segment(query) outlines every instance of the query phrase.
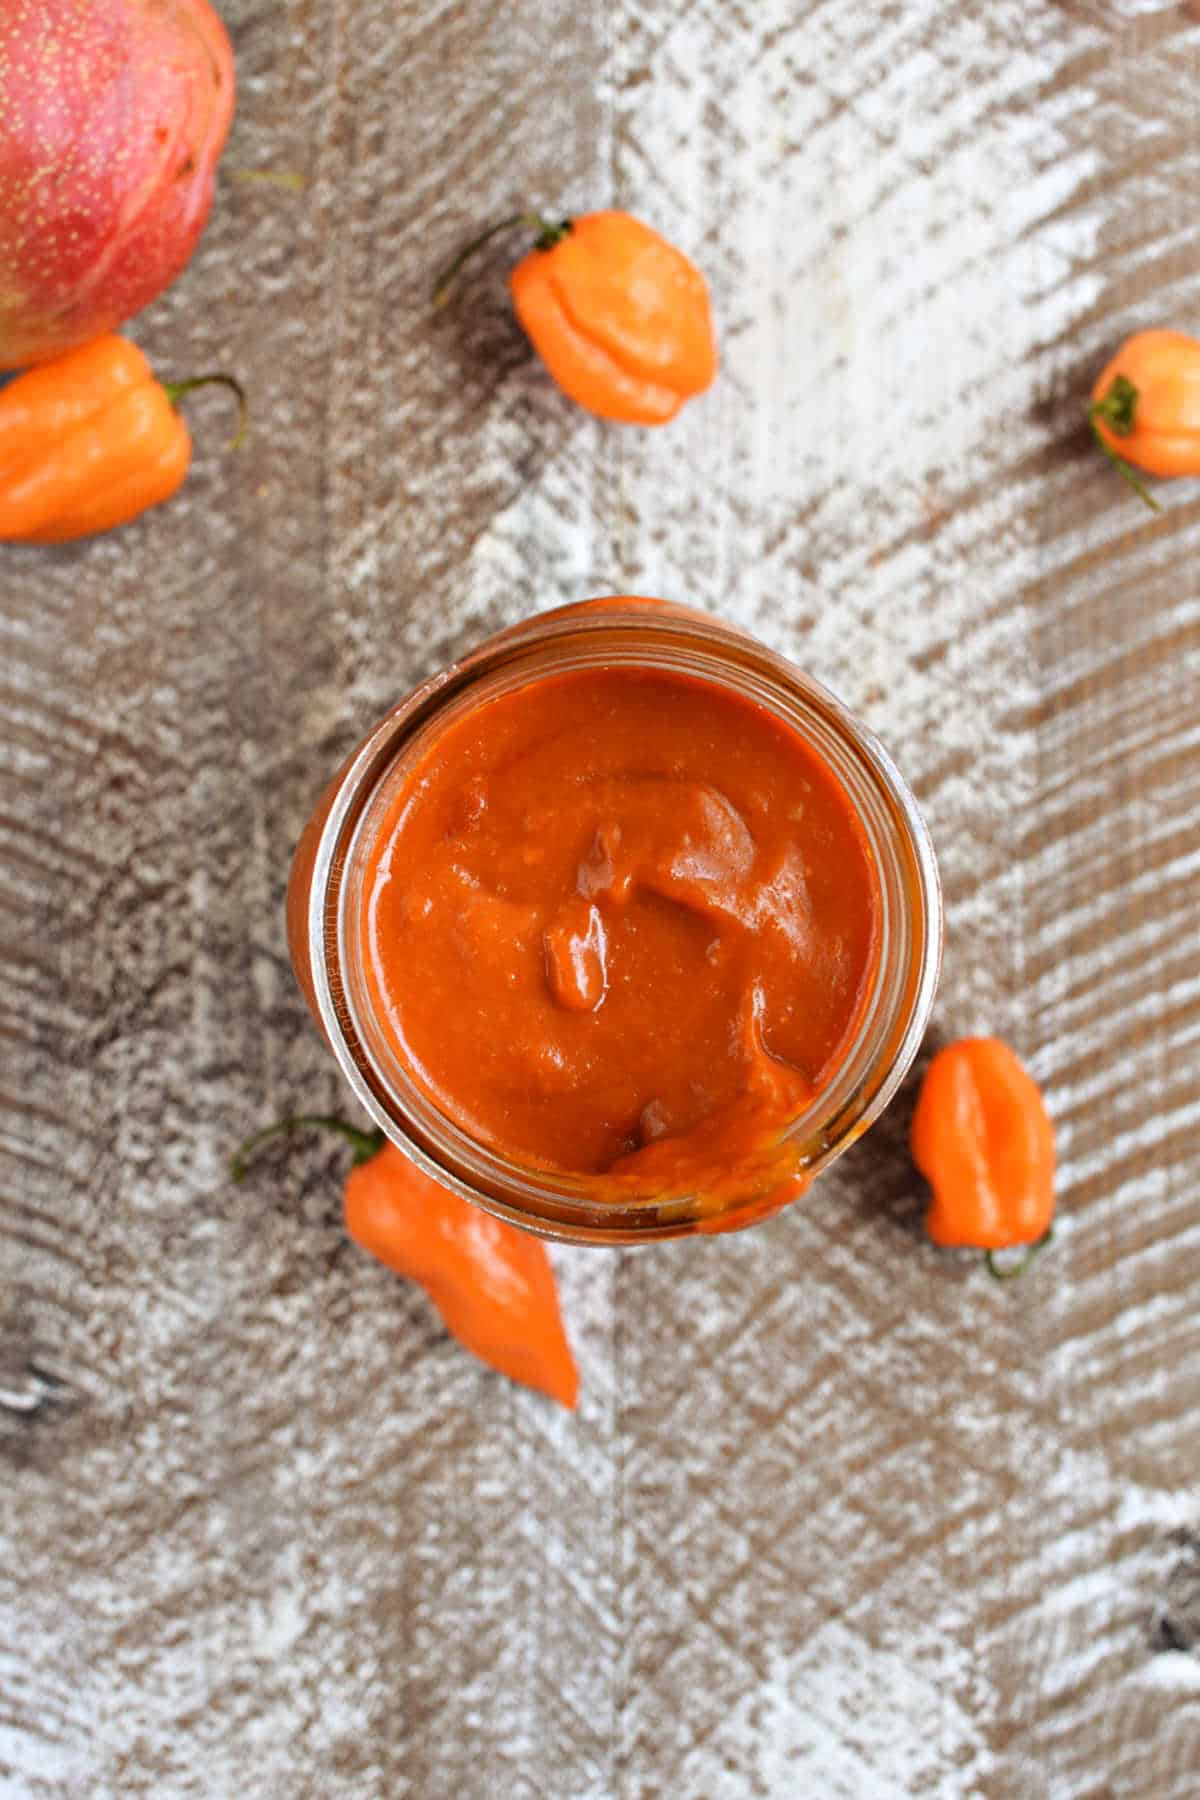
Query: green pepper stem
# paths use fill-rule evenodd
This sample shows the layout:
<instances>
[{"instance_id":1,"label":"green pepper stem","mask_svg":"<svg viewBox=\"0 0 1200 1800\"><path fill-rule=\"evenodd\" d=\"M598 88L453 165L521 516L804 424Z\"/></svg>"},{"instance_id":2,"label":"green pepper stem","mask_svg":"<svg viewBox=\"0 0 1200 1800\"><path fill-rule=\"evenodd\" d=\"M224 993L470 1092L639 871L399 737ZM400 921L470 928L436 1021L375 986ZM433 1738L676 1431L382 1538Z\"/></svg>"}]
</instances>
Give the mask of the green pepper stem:
<instances>
[{"instance_id":1,"label":"green pepper stem","mask_svg":"<svg viewBox=\"0 0 1200 1800\"><path fill-rule=\"evenodd\" d=\"M250 1162L261 1145L277 1135L284 1135L306 1128L329 1130L344 1137L354 1148L353 1166L359 1166L375 1155L385 1142L383 1131L366 1132L336 1117L327 1115L295 1115L268 1126L254 1134L241 1145L231 1160L231 1176L236 1183L244 1180Z\"/></svg>"},{"instance_id":2,"label":"green pepper stem","mask_svg":"<svg viewBox=\"0 0 1200 1800\"><path fill-rule=\"evenodd\" d=\"M460 250L435 281L432 291L432 299L435 307L444 306L455 279L467 262L496 235L519 226L524 226L536 232L534 248L548 251L572 230L572 220L565 218L556 223L534 211L524 211L509 216L488 227Z\"/></svg>"},{"instance_id":3,"label":"green pepper stem","mask_svg":"<svg viewBox=\"0 0 1200 1800\"><path fill-rule=\"evenodd\" d=\"M1027 1247L1023 1256L1015 1263L1004 1265L997 1263L995 1250L986 1250L984 1258L989 1273L996 1281L1007 1281L1018 1277L1023 1274L1040 1254L1051 1242L1054 1236L1054 1229L1052 1224L1039 1239Z\"/></svg>"},{"instance_id":4,"label":"green pepper stem","mask_svg":"<svg viewBox=\"0 0 1200 1800\"><path fill-rule=\"evenodd\" d=\"M230 444L231 449L240 448L246 439L248 429L249 411L246 393L240 382L234 376L221 372L212 372L177 382L163 382L163 387L169 401L175 407L187 393L204 386L215 384L223 385L232 391L238 400L239 412L238 429Z\"/></svg>"},{"instance_id":5,"label":"green pepper stem","mask_svg":"<svg viewBox=\"0 0 1200 1800\"><path fill-rule=\"evenodd\" d=\"M1087 414L1090 426L1100 449L1131 487L1151 510L1161 513L1162 507L1133 472L1128 463L1115 452L1100 430L1101 423L1118 438L1129 437L1134 429L1139 393L1135 385L1124 375L1117 375L1100 399L1089 404Z\"/></svg>"},{"instance_id":6,"label":"green pepper stem","mask_svg":"<svg viewBox=\"0 0 1200 1800\"><path fill-rule=\"evenodd\" d=\"M1106 441L1099 429L1094 408L1089 413L1089 421L1097 443L1103 453L1143 502L1155 513L1163 510L1161 504L1155 499L1129 466L1112 448Z\"/></svg>"},{"instance_id":7,"label":"green pepper stem","mask_svg":"<svg viewBox=\"0 0 1200 1800\"><path fill-rule=\"evenodd\" d=\"M1139 394L1137 387L1125 375L1117 375L1099 400L1092 403L1089 409L1089 415L1092 419L1101 418L1112 432L1119 437L1130 436L1134 430Z\"/></svg>"},{"instance_id":8,"label":"green pepper stem","mask_svg":"<svg viewBox=\"0 0 1200 1800\"><path fill-rule=\"evenodd\" d=\"M278 170L270 169L232 168L224 171L233 181L244 184L260 184L291 192L303 192L307 186L307 178L300 171L289 169Z\"/></svg>"}]
</instances>

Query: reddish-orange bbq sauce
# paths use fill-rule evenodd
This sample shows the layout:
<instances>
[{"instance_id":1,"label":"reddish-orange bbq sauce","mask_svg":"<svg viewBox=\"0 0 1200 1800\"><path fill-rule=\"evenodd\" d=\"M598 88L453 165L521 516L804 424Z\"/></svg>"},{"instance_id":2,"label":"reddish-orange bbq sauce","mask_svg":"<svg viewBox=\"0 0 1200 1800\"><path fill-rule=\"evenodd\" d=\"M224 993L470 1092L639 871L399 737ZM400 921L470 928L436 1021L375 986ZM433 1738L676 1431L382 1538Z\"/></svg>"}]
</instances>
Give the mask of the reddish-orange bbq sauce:
<instances>
[{"instance_id":1,"label":"reddish-orange bbq sauce","mask_svg":"<svg viewBox=\"0 0 1200 1800\"><path fill-rule=\"evenodd\" d=\"M705 1180L759 1142L780 1135L831 1078L852 1041L876 965L881 905L878 879L859 818L836 776L798 735L770 713L724 688L692 676L623 667L550 675L481 705L446 728L404 775L367 853L361 931L367 986L390 1047L433 1102L471 1136L519 1163L583 1176L636 1176L667 1189Z\"/></svg>"}]
</instances>

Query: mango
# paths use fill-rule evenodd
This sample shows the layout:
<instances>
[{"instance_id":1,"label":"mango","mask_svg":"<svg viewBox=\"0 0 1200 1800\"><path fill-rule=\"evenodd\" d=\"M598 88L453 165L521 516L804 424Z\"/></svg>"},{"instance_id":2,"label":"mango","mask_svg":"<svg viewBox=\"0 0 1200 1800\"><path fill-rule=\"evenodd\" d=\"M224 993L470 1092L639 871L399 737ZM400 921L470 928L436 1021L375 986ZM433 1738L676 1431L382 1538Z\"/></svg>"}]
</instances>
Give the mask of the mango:
<instances>
[{"instance_id":1,"label":"mango","mask_svg":"<svg viewBox=\"0 0 1200 1800\"><path fill-rule=\"evenodd\" d=\"M0 370L44 361L116 328L152 301L187 265L211 210L216 165L228 132L236 96L233 55L225 28L207 0L0 0Z\"/></svg>"}]
</instances>

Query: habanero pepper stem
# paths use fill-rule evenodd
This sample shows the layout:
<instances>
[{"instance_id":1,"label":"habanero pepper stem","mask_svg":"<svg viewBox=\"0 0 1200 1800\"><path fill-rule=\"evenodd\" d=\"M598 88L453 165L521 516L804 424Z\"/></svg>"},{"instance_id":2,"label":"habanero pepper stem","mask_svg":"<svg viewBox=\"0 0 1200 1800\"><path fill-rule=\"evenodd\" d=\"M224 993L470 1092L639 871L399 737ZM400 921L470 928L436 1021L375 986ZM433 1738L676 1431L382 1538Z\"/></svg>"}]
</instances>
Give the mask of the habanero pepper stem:
<instances>
[{"instance_id":1,"label":"habanero pepper stem","mask_svg":"<svg viewBox=\"0 0 1200 1800\"><path fill-rule=\"evenodd\" d=\"M1118 375L1103 395L1089 404L1087 411L1089 424L1099 448L1133 490L1152 511L1162 512L1161 502L1155 499L1129 466L1105 439L1099 427L1102 421L1117 438L1129 437L1134 428L1138 391L1126 376Z\"/></svg>"},{"instance_id":2,"label":"habanero pepper stem","mask_svg":"<svg viewBox=\"0 0 1200 1800\"><path fill-rule=\"evenodd\" d=\"M238 427L228 446L234 450L242 448L249 432L249 404L244 388L236 378L226 372L210 372L176 382L162 382L163 390L172 406L177 409L181 399L194 390L211 385L222 385L234 394L238 402Z\"/></svg>"},{"instance_id":3,"label":"habanero pepper stem","mask_svg":"<svg viewBox=\"0 0 1200 1800\"><path fill-rule=\"evenodd\" d=\"M997 1261L998 1251L989 1250L984 1253L984 1261L989 1274L996 1280L1002 1282L1012 1280L1024 1274L1045 1248L1051 1244L1054 1238L1054 1228L1051 1224L1040 1238L1028 1246L1017 1261L1003 1265Z\"/></svg>"},{"instance_id":4,"label":"habanero pepper stem","mask_svg":"<svg viewBox=\"0 0 1200 1800\"><path fill-rule=\"evenodd\" d=\"M435 307L445 306L450 290L458 274L470 259L491 240L503 232L521 225L537 232L533 247L538 250L549 250L572 230L572 219L565 218L556 223L533 211L523 211L509 216L491 225L468 243L450 262L435 281L432 292L432 299Z\"/></svg>"},{"instance_id":5,"label":"habanero pepper stem","mask_svg":"<svg viewBox=\"0 0 1200 1800\"><path fill-rule=\"evenodd\" d=\"M351 1144L354 1154L352 1166L360 1166L382 1148L386 1138L381 1130L370 1132L358 1128L339 1118L329 1115L293 1115L257 1131L241 1145L231 1159L230 1170L234 1182L244 1181L249 1166L261 1145L277 1136L291 1134L302 1129L326 1130L338 1134Z\"/></svg>"}]
</instances>

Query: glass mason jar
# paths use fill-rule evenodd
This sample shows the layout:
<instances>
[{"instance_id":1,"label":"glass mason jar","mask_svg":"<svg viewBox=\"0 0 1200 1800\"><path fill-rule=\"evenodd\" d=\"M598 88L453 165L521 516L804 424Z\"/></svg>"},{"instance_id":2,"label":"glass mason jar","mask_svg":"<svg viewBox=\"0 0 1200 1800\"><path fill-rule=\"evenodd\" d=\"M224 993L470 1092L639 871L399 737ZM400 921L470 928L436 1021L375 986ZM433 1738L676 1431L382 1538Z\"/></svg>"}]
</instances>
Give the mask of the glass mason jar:
<instances>
[{"instance_id":1,"label":"glass mason jar","mask_svg":"<svg viewBox=\"0 0 1200 1800\"><path fill-rule=\"evenodd\" d=\"M881 745L821 686L747 635L691 609L632 597L613 597L542 613L495 636L409 694L368 735L329 784L297 845L287 893L288 933L292 963L311 1010L358 1101L389 1137L429 1174L496 1215L547 1236L571 1242L617 1244L739 1228L778 1210L869 1127L894 1094L919 1047L930 1013L939 970L942 936L941 892L932 845L911 793ZM828 1082L802 1112L738 1167L720 1169L701 1192L596 1194L598 1179L524 1166L470 1136L434 1104L398 1060L374 1016L360 950L364 871L370 847L399 781L442 731L473 708L543 677L617 665L686 675L718 685L775 715L833 770L859 817L881 894L879 956L854 1036Z\"/></svg>"}]
</instances>

